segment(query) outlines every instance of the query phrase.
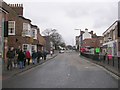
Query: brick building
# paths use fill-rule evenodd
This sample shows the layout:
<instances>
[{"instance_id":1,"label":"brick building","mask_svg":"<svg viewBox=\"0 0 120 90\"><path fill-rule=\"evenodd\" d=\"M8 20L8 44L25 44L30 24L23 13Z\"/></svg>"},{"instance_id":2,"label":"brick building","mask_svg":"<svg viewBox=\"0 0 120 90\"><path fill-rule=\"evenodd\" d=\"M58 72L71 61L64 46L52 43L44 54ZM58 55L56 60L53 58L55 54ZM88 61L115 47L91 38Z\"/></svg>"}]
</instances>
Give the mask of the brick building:
<instances>
[{"instance_id":1,"label":"brick building","mask_svg":"<svg viewBox=\"0 0 120 90\"><path fill-rule=\"evenodd\" d=\"M24 17L23 16L23 5L21 4L10 4L8 5L7 3L3 2L2 7L5 10L9 12L7 15L8 16L7 21L8 19L8 37L6 42L9 42L5 45L8 46L7 48L7 50L9 46L10 47L18 48L20 45L21 49L23 49L25 51L29 50L32 53L33 50L37 51L38 49L37 47L41 48L40 49L45 45L45 41L43 37L40 34L39 29L36 25L32 25L31 22L31 20ZM6 31L5 29L4 31ZM5 51L7 51L6 49Z\"/></svg>"},{"instance_id":2,"label":"brick building","mask_svg":"<svg viewBox=\"0 0 120 90\"><path fill-rule=\"evenodd\" d=\"M76 37L76 46L80 49L80 48L87 48L88 49L88 48L95 48L95 47L100 47L102 44L99 44L102 43L102 37L101 36L97 36L96 33L93 33L93 31L90 31L90 33L86 27L85 31L80 31L80 33L81 35ZM81 47L79 48L79 47Z\"/></svg>"},{"instance_id":3,"label":"brick building","mask_svg":"<svg viewBox=\"0 0 120 90\"><path fill-rule=\"evenodd\" d=\"M48 42L44 39L43 35L42 37L40 33L39 35L40 31L39 29L37 34L38 42L39 42L37 46L38 48L37 49L42 51L43 50L46 48L46 43Z\"/></svg>"},{"instance_id":4,"label":"brick building","mask_svg":"<svg viewBox=\"0 0 120 90\"><path fill-rule=\"evenodd\" d=\"M84 48L88 50L88 51L92 51L91 52L89 52L94 54L95 52L95 48L102 48L103 41L103 37L101 36L100 36L96 38L88 38L83 40L82 48Z\"/></svg>"},{"instance_id":5,"label":"brick building","mask_svg":"<svg viewBox=\"0 0 120 90\"><path fill-rule=\"evenodd\" d=\"M51 39L50 40L50 36L43 36L46 42L45 47L45 51L46 49L49 53L51 51L49 50L55 49L55 48Z\"/></svg>"}]
</instances>

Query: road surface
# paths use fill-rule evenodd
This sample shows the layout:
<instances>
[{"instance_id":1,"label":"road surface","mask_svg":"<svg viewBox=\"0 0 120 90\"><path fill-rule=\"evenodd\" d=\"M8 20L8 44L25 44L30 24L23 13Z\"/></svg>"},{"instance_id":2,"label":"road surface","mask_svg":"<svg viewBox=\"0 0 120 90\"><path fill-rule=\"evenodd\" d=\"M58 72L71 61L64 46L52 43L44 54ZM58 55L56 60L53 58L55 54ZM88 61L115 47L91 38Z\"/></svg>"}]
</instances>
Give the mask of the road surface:
<instances>
[{"instance_id":1,"label":"road surface","mask_svg":"<svg viewBox=\"0 0 120 90\"><path fill-rule=\"evenodd\" d=\"M24 72L14 77L3 81L3 88L118 88L118 82L117 78L114 77L105 70L86 60L79 57L78 52L77 54L74 50L73 52L68 52L60 54L58 54L58 56L53 59L46 62L45 63L34 68Z\"/></svg>"}]
</instances>

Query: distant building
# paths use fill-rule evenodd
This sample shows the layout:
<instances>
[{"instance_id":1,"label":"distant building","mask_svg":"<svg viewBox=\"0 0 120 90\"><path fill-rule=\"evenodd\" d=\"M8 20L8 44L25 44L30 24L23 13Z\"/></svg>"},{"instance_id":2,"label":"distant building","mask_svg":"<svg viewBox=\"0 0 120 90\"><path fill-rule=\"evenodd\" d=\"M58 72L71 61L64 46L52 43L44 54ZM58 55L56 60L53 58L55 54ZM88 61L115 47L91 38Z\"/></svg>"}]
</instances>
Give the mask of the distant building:
<instances>
[{"instance_id":1,"label":"distant building","mask_svg":"<svg viewBox=\"0 0 120 90\"><path fill-rule=\"evenodd\" d=\"M88 29L86 27L85 31L80 31L80 36L76 36L76 45L77 49L79 49L83 47L84 47L83 42L83 40L88 39L92 38L90 39L94 38L98 38L98 36L97 35L92 32L94 31L88 32Z\"/></svg>"},{"instance_id":2,"label":"distant building","mask_svg":"<svg viewBox=\"0 0 120 90\"><path fill-rule=\"evenodd\" d=\"M79 50L79 44L80 40L79 42L79 36L76 36L76 49Z\"/></svg>"},{"instance_id":3,"label":"distant building","mask_svg":"<svg viewBox=\"0 0 120 90\"><path fill-rule=\"evenodd\" d=\"M94 54L95 52L96 47L97 48L101 48L103 41L102 42L103 38L104 37L100 36L97 38L88 38L83 40L82 48L84 48L92 52L88 52Z\"/></svg>"},{"instance_id":4,"label":"distant building","mask_svg":"<svg viewBox=\"0 0 120 90\"><path fill-rule=\"evenodd\" d=\"M89 32L88 31L87 27L82 35L83 36L83 40L87 38L92 38L92 34Z\"/></svg>"},{"instance_id":5,"label":"distant building","mask_svg":"<svg viewBox=\"0 0 120 90\"><path fill-rule=\"evenodd\" d=\"M43 36L46 42L45 46L45 50L49 51L49 53L51 49L54 49L54 45L50 38L50 36Z\"/></svg>"}]
</instances>

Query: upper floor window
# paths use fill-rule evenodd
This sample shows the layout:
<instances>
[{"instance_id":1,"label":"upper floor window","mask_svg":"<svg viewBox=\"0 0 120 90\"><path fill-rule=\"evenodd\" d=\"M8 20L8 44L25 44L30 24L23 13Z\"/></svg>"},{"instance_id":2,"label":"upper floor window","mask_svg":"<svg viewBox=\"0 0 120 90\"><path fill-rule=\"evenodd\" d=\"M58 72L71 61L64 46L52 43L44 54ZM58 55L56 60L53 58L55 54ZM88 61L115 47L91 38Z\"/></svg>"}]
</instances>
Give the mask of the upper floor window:
<instances>
[{"instance_id":1,"label":"upper floor window","mask_svg":"<svg viewBox=\"0 0 120 90\"><path fill-rule=\"evenodd\" d=\"M113 32L113 40L115 40L116 34L115 33L115 29Z\"/></svg>"},{"instance_id":2,"label":"upper floor window","mask_svg":"<svg viewBox=\"0 0 120 90\"><path fill-rule=\"evenodd\" d=\"M8 21L8 35L15 35L15 21Z\"/></svg>"},{"instance_id":3,"label":"upper floor window","mask_svg":"<svg viewBox=\"0 0 120 90\"><path fill-rule=\"evenodd\" d=\"M31 29L30 24L26 23L23 23L23 31L26 37L27 36L31 36Z\"/></svg>"},{"instance_id":4,"label":"upper floor window","mask_svg":"<svg viewBox=\"0 0 120 90\"><path fill-rule=\"evenodd\" d=\"M37 39L37 30L35 29L33 29L32 32L33 39Z\"/></svg>"},{"instance_id":5,"label":"upper floor window","mask_svg":"<svg viewBox=\"0 0 120 90\"><path fill-rule=\"evenodd\" d=\"M102 39L101 41L100 39L100 43L103 43Z\"/></svg>"}]
</instances>

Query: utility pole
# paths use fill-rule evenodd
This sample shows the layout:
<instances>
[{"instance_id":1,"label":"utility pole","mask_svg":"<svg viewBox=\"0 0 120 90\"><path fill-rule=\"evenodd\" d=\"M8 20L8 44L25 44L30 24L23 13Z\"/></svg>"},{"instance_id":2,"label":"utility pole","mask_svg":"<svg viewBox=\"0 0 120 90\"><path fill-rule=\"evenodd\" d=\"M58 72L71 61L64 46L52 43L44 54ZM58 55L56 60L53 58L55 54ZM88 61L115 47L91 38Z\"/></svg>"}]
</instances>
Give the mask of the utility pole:
<instances>
[{"instance_id":1,"label":"utility pole","mask_svg":"<svg viewBox=\"0 0 120 90\"><path fill-rule=\"evenodd\" d=\"M76 29L74 30L79 30L79 51L80 53L81 45L81 29Z\"/></svg>"}]
</instances>

